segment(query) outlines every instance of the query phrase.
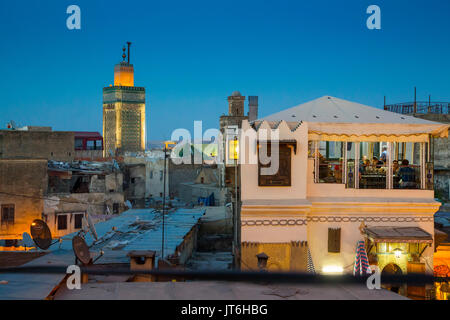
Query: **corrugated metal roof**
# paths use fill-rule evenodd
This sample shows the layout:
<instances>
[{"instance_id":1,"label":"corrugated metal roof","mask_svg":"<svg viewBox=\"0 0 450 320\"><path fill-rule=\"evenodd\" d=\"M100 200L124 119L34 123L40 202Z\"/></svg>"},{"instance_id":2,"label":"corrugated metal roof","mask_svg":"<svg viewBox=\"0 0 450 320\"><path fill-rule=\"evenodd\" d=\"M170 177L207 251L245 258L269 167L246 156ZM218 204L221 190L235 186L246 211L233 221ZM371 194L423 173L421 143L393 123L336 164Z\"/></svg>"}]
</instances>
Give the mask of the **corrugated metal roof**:
<instances>
[{"instance_id":1,"label":"corrugated metal roof","mask_svg":"<svg viewBox=\"0 0 450 320\"><path fill-rule=\"evenodd\" d=\"M162 240L162 215L151 209L131 209L114 218L95 224L96 231L100 240L89 250L95 257L102 248L105 255L98 260L97 264L116 263L125 263L129 262L128 252L134 250L153 250L160 255ZM9 283L0 286L0 299L44 299L66 274L15 274L0 274L0 280L4 280ZM188 209L181 208L165 215L165 241L164 252L165 256L175 253L177 246L181 244L185 235L194 227L205 213L205 209L200 208ZM72 238L78 233L73 233L63 237L62 243L56 243L50 247L48 254L32 261L23 266L61 266L65 267L74 264L75 258L72 248ZM93 243L92 235L87 233L85 239L89 246ZM161 258L157 255L156 259Z\"/></svg>"},{"instance_id":2,"label":"corrugated metal roof","mask_svg":"<svg viewBox=\"0 0 450 320\"><path fill-rule=\"evenodd\" d=\"M418 227L406 227L384 226L380 226L376 227L364 228L365 233L376 242L432 242L433 238L431 234L422 229Z\"/></svg>"}]
</instances>

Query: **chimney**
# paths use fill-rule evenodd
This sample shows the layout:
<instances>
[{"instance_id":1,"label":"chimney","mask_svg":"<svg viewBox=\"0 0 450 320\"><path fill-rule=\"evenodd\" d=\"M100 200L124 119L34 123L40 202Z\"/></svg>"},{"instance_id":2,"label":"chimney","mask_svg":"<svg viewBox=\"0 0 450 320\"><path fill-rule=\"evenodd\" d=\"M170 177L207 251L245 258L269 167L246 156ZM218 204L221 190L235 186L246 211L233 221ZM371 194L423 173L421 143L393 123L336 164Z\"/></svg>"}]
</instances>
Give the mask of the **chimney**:
<instances>
[{"instance_id":1,"label":"chimney","mask_svg":"<svg viewBox=\"0 0 450 320\"><path fill-rule=\"evenodd\" d=\"M146 272L153 270L155 265L155 251L147 250L135 251L130 251L127 255L130 259L130 271L135 272L143 271ZM154 277L148 273L141 274L137 273L134 277L132 281L135 282L154 282Z\"/></svg>"},{"instance_id":2,"label":"chimney","mask_svg":"<svg viewBox=\"0 0 450 320\"><path fill-rule=\"evenodd\" d=\"M249 123L258 119L258 96L250 96L248 97L249 109L248 117Z\"/></svg>"}]
</instances>

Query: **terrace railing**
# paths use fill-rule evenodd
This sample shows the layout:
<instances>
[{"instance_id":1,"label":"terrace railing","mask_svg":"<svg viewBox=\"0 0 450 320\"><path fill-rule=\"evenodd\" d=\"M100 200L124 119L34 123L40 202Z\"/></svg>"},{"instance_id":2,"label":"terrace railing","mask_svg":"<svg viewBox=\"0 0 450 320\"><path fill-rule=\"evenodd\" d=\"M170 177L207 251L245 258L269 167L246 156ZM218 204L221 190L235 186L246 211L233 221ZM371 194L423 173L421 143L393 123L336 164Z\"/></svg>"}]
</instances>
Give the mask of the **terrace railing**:
<instances>
[{"instance_id":1,"label":"terrace railing","mask_svg":"<svg viewBox=\"0 0 450 320\"><path fill-rule=\"evenodd\" d=\"M402 114L450 114L450 102L427 102L419 101L417 102L412 102L393 104L383 106L385 110Z\"/></svg>"}]
</instances>

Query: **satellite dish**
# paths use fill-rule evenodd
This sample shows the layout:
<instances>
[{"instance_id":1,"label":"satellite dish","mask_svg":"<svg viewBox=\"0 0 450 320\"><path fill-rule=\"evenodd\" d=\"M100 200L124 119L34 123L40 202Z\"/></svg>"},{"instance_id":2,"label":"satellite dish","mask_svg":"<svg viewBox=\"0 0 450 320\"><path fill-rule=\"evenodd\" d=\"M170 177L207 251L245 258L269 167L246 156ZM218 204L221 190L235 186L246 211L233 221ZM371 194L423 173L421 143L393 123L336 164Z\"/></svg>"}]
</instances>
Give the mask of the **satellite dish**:
<instances>
[{"instance_id":1,"label":"satellite dish","mask_svg":"<svg viewBox=\"0 0 450 320\"><path fill-rule=\"evenodd\" d=\"M32 238L33 242L37 245L36 246L43 250L47 250L52 244L52 236L50 230L47 225L43 220L37 219L35 220L34 220L30 227L30 231Z\"/></svg>"},{"instance_id":2,"label":"satellite dish","mask_svg":"<svg viewBox=\"0 0 450 320\"><path fill-rule=\"evenodd\" d=\"M88 222L89 229L92 235L95 240L98 240L98 235L96 231L95 226L89 214L86 213L87 222Z\"/></svg>"},{"instance_id":3,"label":"satellite dish","mask_svg":"<svg viewBox=\"0 0 450 320\"><path fill-rule=\"evenodd\" d=\"M92 260L91 257L89 249L84 239L80 236L77 235L73 237L72 241L72 245L74 253L78 260L82 262L85 266L86 265L90 264Z\"/></svg>"},{"instance_id":4,"label":"satellite dish","mask_svg":"<svg viewBox=\"0 0 450 320\"><path fill-rule=\"evenodd\" d=\"M25 232L24 232L22 236L22 243L24 247L29 248L35 247L35 244L29 233Z\"/></svg>"}]
</instances>

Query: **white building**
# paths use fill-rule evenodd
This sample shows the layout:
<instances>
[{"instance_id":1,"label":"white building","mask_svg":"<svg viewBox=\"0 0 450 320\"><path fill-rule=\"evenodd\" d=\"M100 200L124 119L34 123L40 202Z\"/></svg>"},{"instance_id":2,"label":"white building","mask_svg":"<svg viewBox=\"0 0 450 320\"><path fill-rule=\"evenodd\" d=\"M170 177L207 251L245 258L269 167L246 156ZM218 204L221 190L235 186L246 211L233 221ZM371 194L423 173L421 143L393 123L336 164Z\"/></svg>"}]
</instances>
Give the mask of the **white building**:
<instances>
[{"instance_id":1,"label":"white building","mask_svg":"<svg viewBox=\"0 0 450 320\"><path fill-rule=\"evenodd\" d=\"M433 271L434 232L433 216L441 204L434 200L432 159L430 157L431 137L446 137L450 126L394 113L332 97L325 96L307 103L288 109L254 122L243 121L240 143L242 205L241 212L241 269L257 269L257 254L263 252L269 256L267 267L271 270L306 270L309 250L316 272L328 272L353 273L357 241L365 241L370 263L377 264L381 270L406 273L411 270ZM266 149L277 148L270 140L278 141L279 157L274 157L269 164L262 164ZM278 169L275 174L267 175L261 171L279 159ZM409 160L398 167L396 161Z\"/></svg>"}]
</instances>

